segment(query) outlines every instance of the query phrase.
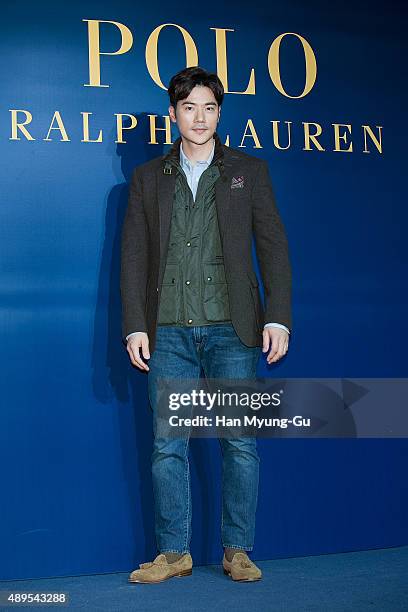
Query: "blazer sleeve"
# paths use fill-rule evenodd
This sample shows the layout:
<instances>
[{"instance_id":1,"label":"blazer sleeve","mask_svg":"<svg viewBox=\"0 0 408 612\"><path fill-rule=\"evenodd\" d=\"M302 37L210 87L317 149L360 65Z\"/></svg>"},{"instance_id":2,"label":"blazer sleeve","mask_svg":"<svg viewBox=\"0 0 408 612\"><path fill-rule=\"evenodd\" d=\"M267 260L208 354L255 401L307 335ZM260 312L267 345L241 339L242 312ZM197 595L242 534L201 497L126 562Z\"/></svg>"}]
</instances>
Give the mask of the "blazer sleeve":
<instances>
[{"instance_id":1,"label":"blazer sleeve","mask_svg":"<svg viewBox=\"0 0 408 612\"><path fill-rule=\"evenodd\" d=\"M135 330L147 332L146 318L145 314L147 290L148 266L148 231L143 202L143 191L140 170L136 167L133 172L130 184L128 202L122 230L121 243L121 255L120 288L122 307L122 341L126 344L126 336Z\"/></svg>"},{"instance_id":2,"label":"blazer sleeve","mask_svg":"<svg viewBox=\"0 0 408 612\"><path fill-rule=\"evenodd\" d=\"M259 160L258 172L255 177L252 193L252 225L255 238L257 256L265 292L265 321L273 321L284 325L290 329L292 328L291 304L292 274L288 251L288 244L285 230L276 205L276 201L270 178L268 164L265 160Z\"/></svg>"}]
</instances>

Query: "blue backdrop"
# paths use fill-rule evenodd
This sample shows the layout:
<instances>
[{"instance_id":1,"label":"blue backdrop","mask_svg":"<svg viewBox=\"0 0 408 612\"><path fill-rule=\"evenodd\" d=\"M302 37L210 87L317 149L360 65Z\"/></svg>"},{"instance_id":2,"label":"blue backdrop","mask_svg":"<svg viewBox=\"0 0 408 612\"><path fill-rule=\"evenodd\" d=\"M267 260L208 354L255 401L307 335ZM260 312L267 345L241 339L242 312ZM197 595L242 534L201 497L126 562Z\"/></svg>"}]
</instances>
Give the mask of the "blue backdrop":
<instances>
[{"instance_id":1,"label":"blue backdrop","mask_svg":"<svg viewBox=\"0 0 408 612\"><path fill-rule=\"evenodd\" d=\"M215 28L227 28L228 87L231 92L244 92L254 67L256 95L226 93L218 134L232 146L268 160L279 209L287 231L293 272L293 334L288 355L271 368L262 356L258 373L275 377L407 377L407 271L406 139L402 100L406 100L407 84L400 69L407 50L401 7L383 2L334 3L297 1L208 4L114 2L103 0L59 5L53 2L31 3L24 0L2 9L0 141L1 163L0 283L1 369L1 577L5 579L127 571L156 554L152 517L153 505L150 474L151 413L147 403L146 376L131 366L120 338L119 239L127 200L129 175L134 166L163 153L164 131L157 132L158 145L149 144L151 114L162 128L168 111L168 94L154 82L146 67L145 50L149 36L160 24L175 24L187 31L198 48L198 65L216 71ZM407 440L260 440L261 478L254 560L402 545L408 543L406 462L408 450ZM191 440L193 488L193 558L196 563L220 562L220 453L217 440ZM87 19L122 23L133 33L133 45L127 53L101 56L101 83L110 87L89 87L88 26ZM186 65L185 42L177 26L167 26L160 32L158 51L159 76L166 86L171 76ZM280 71L285 96L274 86L267 69L269 45L282 33L294 33L281 40ZM300 98L305 82L305 55L298 34L308 41L317 61L317 78L308 94ZM112 52L122 44L118 26L101 24L101 51ZM116 113L134 114L138 127L123 133L127 143L116 143ZM305 148L304 123L321 125L320 147ZM91 139L102 131L102 142L83 142L82 113L89 113ZM287 121L291 127L291 147L280 149L274 145L272 125L279 121L280 146L287 147ZM60 113L69 141L62 141L62 130L49 130L55 111ZM334 124L347 124L339 144L350 153L335 151ZM249 119L263 147L254 149L254 138L242 139ZM29 117L33 119L25 126L33 140L18 129L13 138L13 115L22 122ZM383 146L380 152L368 135L365 146L363 125L369 125Z\"/></svg>"}]
</instances>

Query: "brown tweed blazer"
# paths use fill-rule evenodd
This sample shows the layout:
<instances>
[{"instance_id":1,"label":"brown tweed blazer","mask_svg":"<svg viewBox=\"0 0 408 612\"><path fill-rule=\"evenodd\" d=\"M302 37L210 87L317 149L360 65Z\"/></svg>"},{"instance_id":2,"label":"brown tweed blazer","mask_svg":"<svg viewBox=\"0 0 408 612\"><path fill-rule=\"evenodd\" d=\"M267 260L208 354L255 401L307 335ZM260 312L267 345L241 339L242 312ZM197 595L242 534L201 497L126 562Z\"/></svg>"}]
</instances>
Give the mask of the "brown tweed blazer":
<instances>
[{"instance_id":1,"label":"brown tweed blazer","mask_svg":"<svg viewBox=\"0 0 408 612\"><path fill-rule=\"evenodd\" d=\"M291 331L291 271L286 234L278 211L266 161L223 145L216 132L213 163L218 163L221 174L215 185L217 213L222 244L232 323L242 342L248 346L261 346L264 321L285 324ZM171 156L179 156L180 136L166 154L155 158L136 167L133 172L130 186L128 205L122 230L120 287L122 304L122 341L130 332L143 331L148 332L151 355L155 346L158 306L169 238L176 173L174 167L171 174L163 173L165 161ZM254 269L251 246L253 235L264 289L265 305L261 300L256 273Z\"/></svg>"}]
</instances>

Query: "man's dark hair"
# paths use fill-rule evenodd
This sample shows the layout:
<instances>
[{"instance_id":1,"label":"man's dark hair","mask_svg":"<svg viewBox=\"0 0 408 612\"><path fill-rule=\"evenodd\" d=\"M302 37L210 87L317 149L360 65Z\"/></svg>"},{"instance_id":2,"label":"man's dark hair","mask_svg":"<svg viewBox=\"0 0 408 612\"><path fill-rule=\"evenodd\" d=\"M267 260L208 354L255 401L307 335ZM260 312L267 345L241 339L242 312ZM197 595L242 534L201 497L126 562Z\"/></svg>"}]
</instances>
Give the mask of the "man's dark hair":
<instances>
[{"instance_id":1,"label":"man's dark hair","mask_svg":"<svg viewBox=\"0 0 408 612\"><path fill-rule=\"evenodd\" d=\"M168 89L171 105L176 109L178 101L186 99L196 85L201 85L210 88L219 106L221 106L224 98L224 86L216 73L211 73L198 66L196 67L189 67L180 71L171 78Z\"/></svg>"}]
</instances>

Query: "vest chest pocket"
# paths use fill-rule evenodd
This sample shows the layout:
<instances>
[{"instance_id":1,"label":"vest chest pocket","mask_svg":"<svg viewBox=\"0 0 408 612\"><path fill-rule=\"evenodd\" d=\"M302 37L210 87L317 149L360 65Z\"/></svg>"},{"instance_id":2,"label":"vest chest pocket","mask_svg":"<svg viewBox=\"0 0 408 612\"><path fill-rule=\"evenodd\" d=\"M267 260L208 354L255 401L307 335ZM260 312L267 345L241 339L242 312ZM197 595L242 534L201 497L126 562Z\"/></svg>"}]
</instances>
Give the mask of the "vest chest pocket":
<instances>
[{"instance_id":1,"label":"vest chest pocket","mask_svg":"<svg viewBox=\"0 0 408 612\"><path fill-rule=\"evenodd\" d=\"M158 322L162 324L176 324L180 318L180 296L181 290L180 283L181 273L179 264L166 264L161 290Z\"/></svg>"},{"instance_id":2,"label":"vest chest pocket","mask_svg":"<svg viewBox=\"0 0 408 612\"><path fill-rule=\"evenodd\" d=\"M225 271L224 264L220 262L218 263L203 263L203 305L205 316L208 321L217 321L229 319L230 315L228 291L225 275Z\"/></svg>"}]
</instances>

